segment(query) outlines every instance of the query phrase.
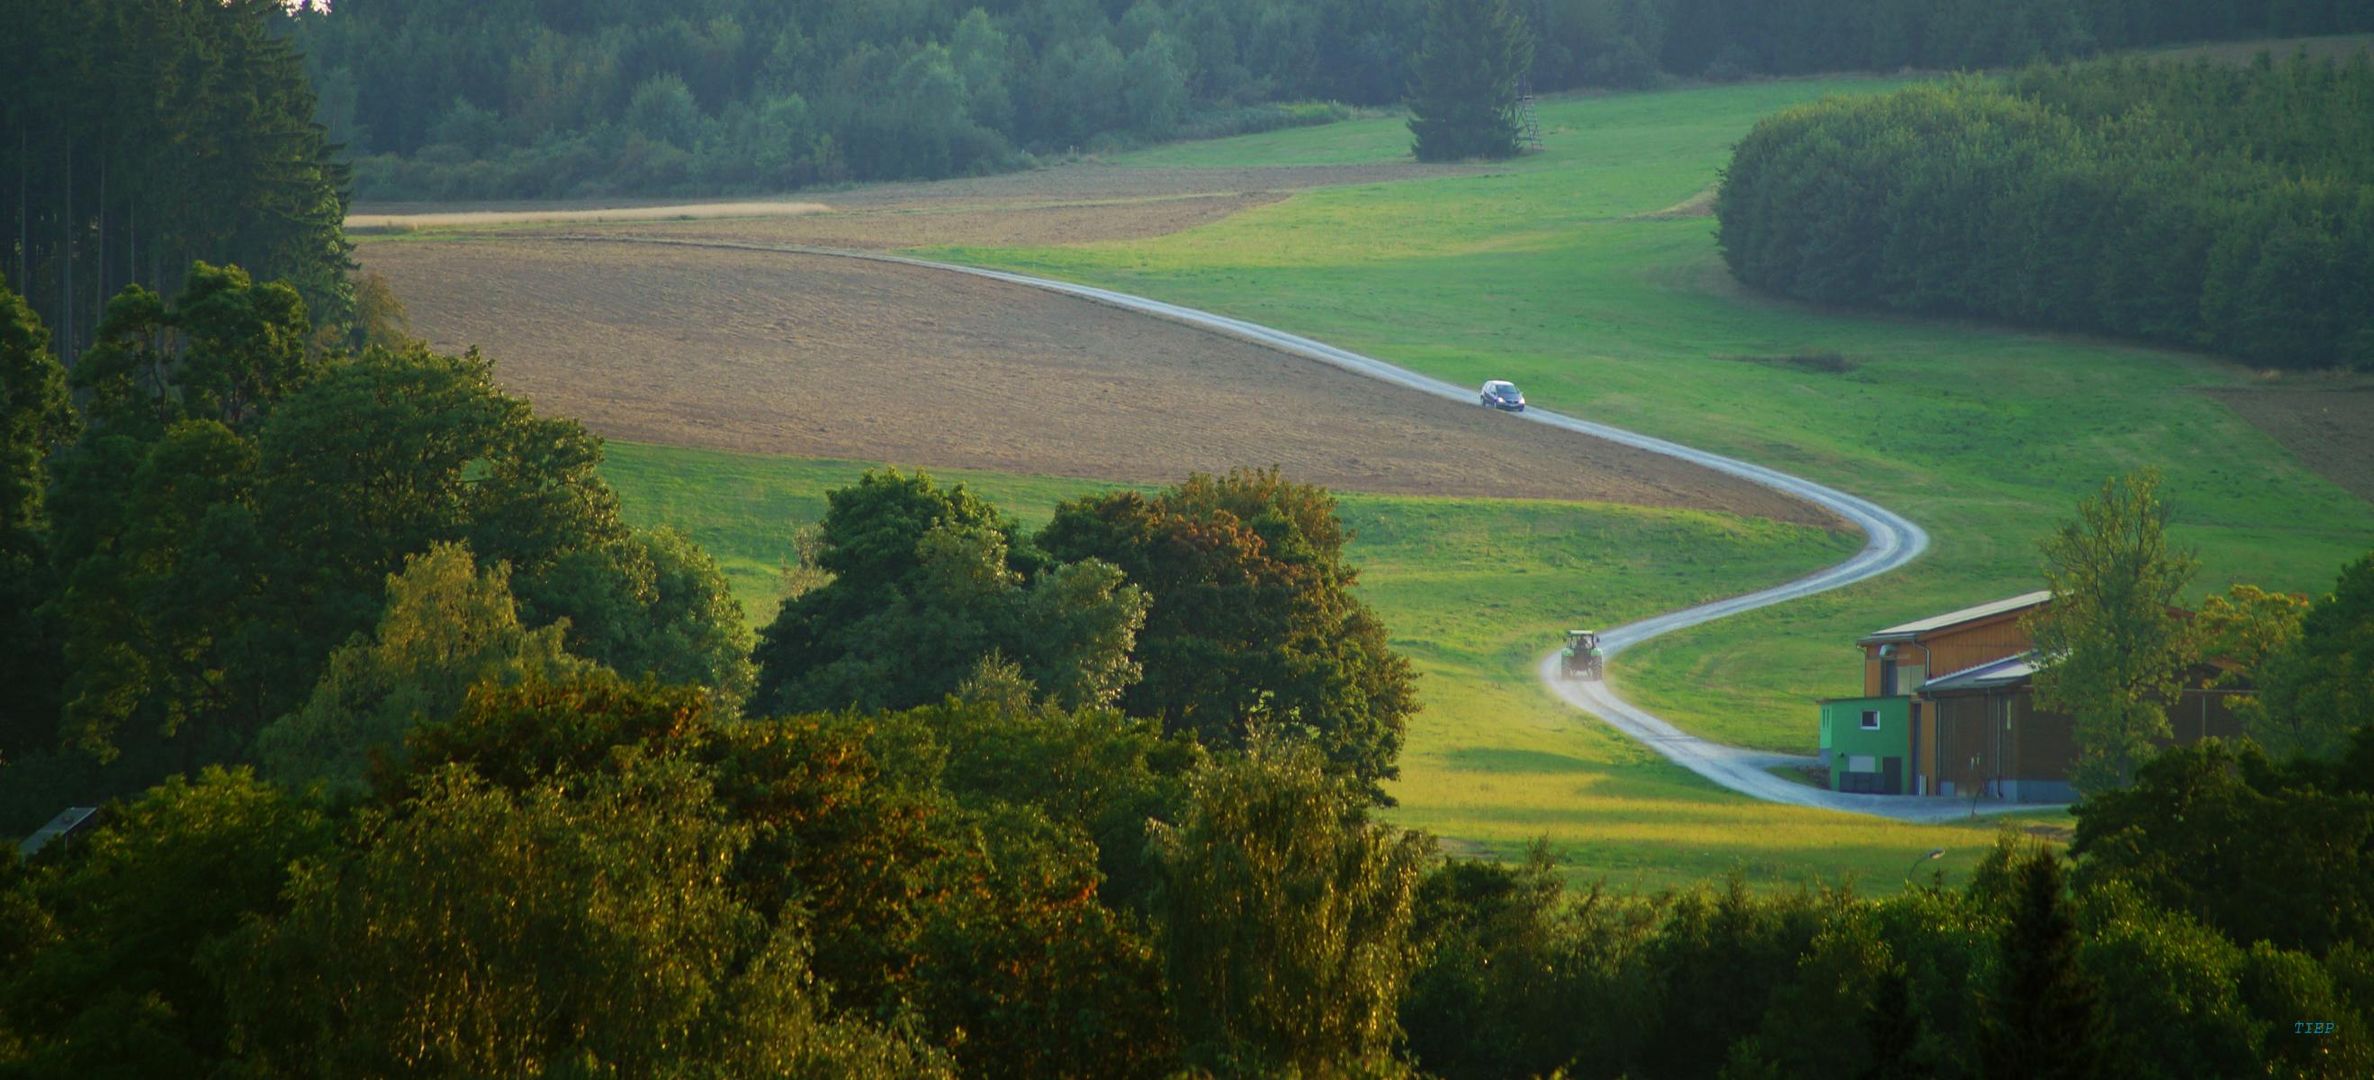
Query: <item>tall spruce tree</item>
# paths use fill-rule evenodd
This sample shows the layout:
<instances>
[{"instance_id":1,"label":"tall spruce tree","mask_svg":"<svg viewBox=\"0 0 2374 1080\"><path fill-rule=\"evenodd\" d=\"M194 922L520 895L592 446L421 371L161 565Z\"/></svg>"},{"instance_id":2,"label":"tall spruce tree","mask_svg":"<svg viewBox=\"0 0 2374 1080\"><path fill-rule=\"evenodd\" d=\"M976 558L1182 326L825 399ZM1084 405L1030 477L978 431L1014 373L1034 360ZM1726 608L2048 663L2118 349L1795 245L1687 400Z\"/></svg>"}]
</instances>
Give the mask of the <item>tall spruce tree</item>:
<instances>
[{"instance_id":1,"label":"tall spruce tree","mask_svg":"<svg viewBox=\"0 0 2374 1080\"><path fill-rule=\"evenodd\" d=\"M1863 1017L1862 1028L1869 1045L1870 1064L1860 1075L1865 1080L1912 1080L1933 1075L1933 1070L1914 1056L1921 1036L1921 1021L1911 998L1909 975L1903 964L1897 962L1882 973Z\"/></svg>"},{"instance_id":2,"label":"tall spruce tree","mask_svg":"<svg viewBox=\"0 0 2374 1080\"><path fill-rule=\"evenodd\" d=\"M2014 908L2000 938L2000 960L1994 985L1985 997L1979 1029L1980 1076L2005 1080L2080 1080L2108 1075L2103 1058L2104 1022L2098 986L2078 967L2079 933L2063 899L2063 878L2056 854L2038 850L2018 867L2012 901Z\"/></svg>"},{"instance_id":3,"label":"tall spruce tree","mask_svg":"<svg viewBox=\"0 0 2374 1080\"><path fill-rule=\"evenodd\" d=\"M2348 748L2353 732L2374 728L2374 551L2346 567L2331 593L2320 599L2304 614L2297 637L2267 659L2262 678L2264 693L2259 714L2251 721L2251 735L2276 756L2302 755L2324 759L2339 758Z\"/></svg>"},{"instance_id":4,"label":"tall spruce tree","mask_svg":"<svg viewBox=\"0 0 2374 1080\"><path fill-rule=\"evenodd\" d=\"M351 315L350 248L342 232L349 177L340 152L314 118L315 92L287 31L287 12L280 0L111 0L0 0L0 25L10 29L0 51L0 224L0 257L17 289L51 326L58 355L71 366L93 340L108 299L134 283L161 294L178 293L193 261L238 265L295 287L316 324L344 324Z\"/></svg>"},{"instance_id":5,"label":"tall spruce tree","mask_svg":"<svg viewBox=\"0 0 2374 1080\"><path fill-rule=\"evenodd\" d=\"M1528 25L1508 0L1433 0L1429 7L1425 34L1409 99L1415 155L1422 161L1512 157L1520 151L1517 109L1520 77L1533 65L1533 37Z\"/></svg>"},{"instance_id":6,"label":"tall spruce tree","mask_svg":"<svg viewBox=\"0 0 2374 1080\"><path fill-rule=\"evenodd\" d=\"M0 685L10 688L0 696L0 761L23 749L45 745L50 740L59 662L58 638L43 609L60 584L48 560L47 459L51 449L75 435L80 421L70 401L65 370L51 350L48 330L36 314L0 279Z\"/></svg>"}]
</instances>

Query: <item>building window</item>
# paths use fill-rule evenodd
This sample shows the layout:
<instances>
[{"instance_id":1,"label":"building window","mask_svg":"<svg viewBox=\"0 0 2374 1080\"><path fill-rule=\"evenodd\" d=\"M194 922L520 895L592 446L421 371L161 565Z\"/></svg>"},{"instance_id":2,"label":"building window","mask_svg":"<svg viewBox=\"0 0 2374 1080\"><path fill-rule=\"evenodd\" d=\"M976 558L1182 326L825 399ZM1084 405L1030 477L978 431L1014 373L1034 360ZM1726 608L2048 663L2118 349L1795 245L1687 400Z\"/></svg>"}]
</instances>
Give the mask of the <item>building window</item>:
<instances>
[{"instance_id":1,"label":"building window","mask_svg":"<svg viewBox=\"0 0 2374 1080\"><path fill-rule=\"evenodd\" d=\"M1879 710L1862 710L1860 723L1863 730L1879 730L1881 725Z\"/></svg>"},{"instance_id":2,"label":"building window","mask_svg":"<svg viewBox=\"0 0 2374 1080\"><path fill-rule=\"evenodd\" d=\"M1846 771L1850 773L1877 773L1877 759L1875 755L1849 755Z\"/></svg>"}]
</instances>

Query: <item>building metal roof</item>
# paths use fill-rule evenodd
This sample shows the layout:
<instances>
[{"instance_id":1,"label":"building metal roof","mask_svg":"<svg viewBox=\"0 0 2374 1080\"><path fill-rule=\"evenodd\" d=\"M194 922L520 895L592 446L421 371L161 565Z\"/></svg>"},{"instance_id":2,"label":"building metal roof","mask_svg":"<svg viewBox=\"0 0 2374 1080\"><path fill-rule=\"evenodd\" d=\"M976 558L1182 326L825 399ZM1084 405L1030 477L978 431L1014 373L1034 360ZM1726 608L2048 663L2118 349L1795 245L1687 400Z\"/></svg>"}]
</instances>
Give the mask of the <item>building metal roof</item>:
<instances>
[{"instance_id":1,"label":"building metal roof","mask_svg":"<svg viewBox=\"0 0 2374 1080\"><path fill-rule=\"evenodd\" d=\"M2042 605L2052 599L2049 589L2032 592L1886 628L1859 639L1858 644L1888 641L1910 640L1934 631Z\"/></svg>"},{"instance_id":2,"label":"building metal roof","mask_svg":"<svg viewBox=\"0 0 2374 1080\"><path fill-rule=\"evenodd\" d=\"M2038 667L2034 652L1992 661L1925 681L1918 690L1921 694L1987 689L2020 684L2032 678Z\"/></svg>"},{"instance_id":3,"label":"building metal roof","mask_svg":"<svg viewBox=\"0 0 2374 1080\"><path fill-rule=\"evenodd\" d=\"M97 813L97 807L67 807L19 845L20 857L29 859L51 843L74 832L91 820Z\"/></svg>"}]
</instances>

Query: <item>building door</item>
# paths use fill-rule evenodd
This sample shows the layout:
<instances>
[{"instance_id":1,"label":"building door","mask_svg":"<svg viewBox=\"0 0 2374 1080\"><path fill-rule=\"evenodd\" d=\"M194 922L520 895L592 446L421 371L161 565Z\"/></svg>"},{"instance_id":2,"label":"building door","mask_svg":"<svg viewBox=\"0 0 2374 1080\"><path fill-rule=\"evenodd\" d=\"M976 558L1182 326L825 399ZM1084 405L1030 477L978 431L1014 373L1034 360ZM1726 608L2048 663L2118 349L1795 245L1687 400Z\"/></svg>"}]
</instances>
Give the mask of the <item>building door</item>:
<instances>
[{"instance_id":1,"label":"building door","mask_svg":"<svg viewBox=\"0 0 2374 1080\"><path fill-rule=\"evenodd\" d=\"M1884 758L1881 782L1881 792L1890 795L1898 795L1903 794L1902 778L1903 758L1891 756Z\"/></svg>"},{"instance_id":2,"label":"building door","mask_svg":"<svg viewBox=\"0 0 2374 1080\"><path fill-rule=\"evenodd\" d=\"M2006 757L2007 745L2011 743L2012 712L2010 696L2006 695L1993 698L1998 719L1992 727L1991 795L2000 798L2006 797L2005 780L2017 780Z\"/></svg>"},{"instance_id":3,"label":"building door","mask_svg":"<svg viewBox=\"0 0 2374 1080\"><path fill-rule=\"evenodd\" d=\"M1910 793L1918 795L1928 793L1923 782L1923 771L1921 767L1922 702L1916 700L1908 704L1908 760L1911 773L1911 784Z\"/></svg>"}]
</instances>

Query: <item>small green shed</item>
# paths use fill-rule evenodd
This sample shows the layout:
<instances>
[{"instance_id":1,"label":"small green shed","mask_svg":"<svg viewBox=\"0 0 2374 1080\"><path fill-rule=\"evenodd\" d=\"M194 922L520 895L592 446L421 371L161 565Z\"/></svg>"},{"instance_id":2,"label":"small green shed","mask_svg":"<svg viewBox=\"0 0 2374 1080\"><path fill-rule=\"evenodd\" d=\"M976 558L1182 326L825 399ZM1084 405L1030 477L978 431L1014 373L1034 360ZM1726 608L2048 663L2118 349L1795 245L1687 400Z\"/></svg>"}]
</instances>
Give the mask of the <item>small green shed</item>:
<instances>
[{"instance_id":1,"label":"small green shed","mask_svg":"<svg viewBox=\"0 0 2374 1080\"><path fill-rule=\"evenodd\" d=\"M1881 794L1904 794L1910 753L1912 698L1906 695L1821 700L1820 749L1829 770L1830 787L1836 791Z\"/></svg>"}]
</instances>

